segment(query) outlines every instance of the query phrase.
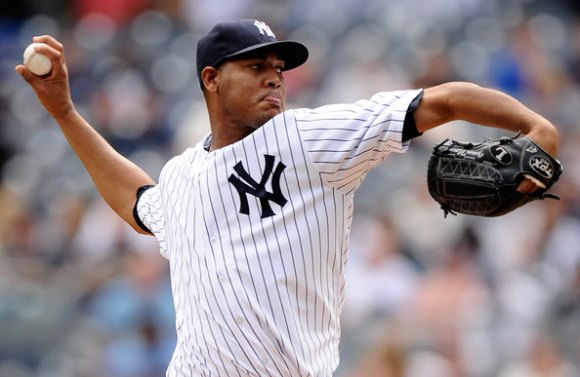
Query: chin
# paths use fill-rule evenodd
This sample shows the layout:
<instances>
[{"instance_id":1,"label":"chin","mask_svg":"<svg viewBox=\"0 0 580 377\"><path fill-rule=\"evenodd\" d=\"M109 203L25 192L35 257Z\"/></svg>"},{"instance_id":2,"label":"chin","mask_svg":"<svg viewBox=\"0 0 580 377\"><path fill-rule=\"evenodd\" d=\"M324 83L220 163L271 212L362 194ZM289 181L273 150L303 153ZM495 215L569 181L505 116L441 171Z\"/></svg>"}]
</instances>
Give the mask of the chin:
<instances>
[{"instance_id":1,"label":"chin","mask_svg":"<svg viewBox=\"0 0 580 377\"><path fill-rule=\"evenodd\" d=\"M264 124L271 120L273 118L281 113L281 111L277 110L273 111L270 111L266 113L256 122L259 125L255 128L261 127Z\"/></svg>"}]
</instances>

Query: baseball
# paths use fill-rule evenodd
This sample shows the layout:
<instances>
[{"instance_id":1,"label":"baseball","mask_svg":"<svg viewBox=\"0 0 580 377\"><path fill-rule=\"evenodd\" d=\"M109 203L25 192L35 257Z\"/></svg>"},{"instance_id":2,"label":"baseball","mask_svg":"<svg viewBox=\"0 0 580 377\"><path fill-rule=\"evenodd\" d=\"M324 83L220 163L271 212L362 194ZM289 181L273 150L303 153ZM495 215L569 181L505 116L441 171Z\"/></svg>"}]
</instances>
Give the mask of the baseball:
<instances>
[{"instance_id":1,"label":"baseball","mask_svg":"<svg viewBox=\"0 0 580 377\"><path fill-rule=\"evenodd\" d=\"M39 53L35 51L35 46L41 45L41 43L31 43L25 50L23 56L23 63L30 71L39 76L47 74L52 70L51 60L47 56Z\"/></svg>"}]
</instances>

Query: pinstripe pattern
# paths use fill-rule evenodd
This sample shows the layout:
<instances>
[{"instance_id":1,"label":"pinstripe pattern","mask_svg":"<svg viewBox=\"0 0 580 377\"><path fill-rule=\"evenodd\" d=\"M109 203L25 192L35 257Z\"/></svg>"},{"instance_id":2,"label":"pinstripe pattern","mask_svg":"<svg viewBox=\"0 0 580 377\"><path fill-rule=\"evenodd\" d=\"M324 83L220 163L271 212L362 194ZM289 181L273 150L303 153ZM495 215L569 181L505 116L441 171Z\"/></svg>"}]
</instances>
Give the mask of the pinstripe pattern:
<instances>
[{"instance_id":1,"label":"pinstripe pattern","mask_svg":"<svg viewBox=\"0 0 580 377\"><path fill-rule=\"evenodd\" d=\"M140 218L159 240L162 254L170 261L175 306L178 343L167 373L169 377L202 376L330 376L338 365L339 317L344 297L344 270L347 257L348 235L351 227L353 194L369 170L392 152L404 152L408 145L401 143L401 133L406 110L419 91L378 93L371 99L347 105L334 105L311 109L290 110L276 117L242 140L213 152L204 151L201 143L169 161L161 173L159 184L141 195L137 208ZM260 199L246 194L250 214L240 213L240 193L228 180L236 163L240 162L247 173L258 182L265 168L265 155L274 156L276 164L282 162L286 167L281 175L280 188L287 202L282 206L270 202L274 216L262 218ZM273 183L267 182L265 189L271 192Z\"/></svg>"}]
</instances>

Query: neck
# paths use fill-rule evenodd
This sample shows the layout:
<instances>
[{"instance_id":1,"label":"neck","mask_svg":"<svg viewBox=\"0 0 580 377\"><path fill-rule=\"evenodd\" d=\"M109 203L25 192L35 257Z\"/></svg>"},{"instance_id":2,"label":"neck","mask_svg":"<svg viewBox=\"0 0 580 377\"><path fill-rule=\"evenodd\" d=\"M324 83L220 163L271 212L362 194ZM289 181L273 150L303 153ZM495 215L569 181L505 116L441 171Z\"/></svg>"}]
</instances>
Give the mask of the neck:
<instances>
[{"instance_id":1,"label":"neck","mask_svg":"<svg viewBox=\"0 0 580 377\"><path fill-rule=\"evenodd\" d=\"M212 135L209 151L213 151L234 143L244 138L253 132L256 129L249 127L237 126L229 127L221 125L216 125L215 127L212 123L211 129Z\"/></svg>"},{"instance_id":2,"label":"neck","mask_svg":"<svg viewBox=\"0 0 580 377\"><path fill-rule=\"evenodd\" d=\"M208 101L208 111L212 136L211 144L208 151L212 151L234 143L243 139L269 120L267 118L260 120L254 120L255 123L249 123L242 118L238 117L233 117L229 111L220 106L218 106L212 101Z\"/></svg>"}]
</instances>

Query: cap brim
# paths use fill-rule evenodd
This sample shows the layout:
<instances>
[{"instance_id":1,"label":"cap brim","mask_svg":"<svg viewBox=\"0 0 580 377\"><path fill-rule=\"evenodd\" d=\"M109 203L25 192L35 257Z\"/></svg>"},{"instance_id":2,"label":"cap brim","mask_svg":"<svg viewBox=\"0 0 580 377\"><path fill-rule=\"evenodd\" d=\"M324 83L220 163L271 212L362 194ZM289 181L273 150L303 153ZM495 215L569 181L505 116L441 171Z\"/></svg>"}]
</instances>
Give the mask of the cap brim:
<instances>
[{"instance_id":1,"label":"cap brim","mask_svg":"<svg viewBox=\"0 0 580 377\"><path fill-rule=\"evenodd\" d=\"M308 59L309 53L308 49L301 43L293 41L275 41L277 42L272 42L254 45L236 52L225 57L224 60L260 51L261 50L271 49L277 52L284 61L284 70L290 70L303 64Z\"/></svg>"}]
</instances>

